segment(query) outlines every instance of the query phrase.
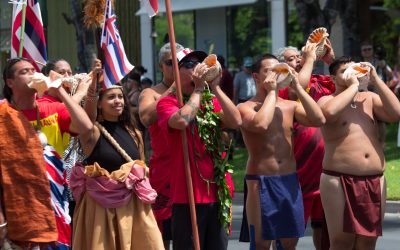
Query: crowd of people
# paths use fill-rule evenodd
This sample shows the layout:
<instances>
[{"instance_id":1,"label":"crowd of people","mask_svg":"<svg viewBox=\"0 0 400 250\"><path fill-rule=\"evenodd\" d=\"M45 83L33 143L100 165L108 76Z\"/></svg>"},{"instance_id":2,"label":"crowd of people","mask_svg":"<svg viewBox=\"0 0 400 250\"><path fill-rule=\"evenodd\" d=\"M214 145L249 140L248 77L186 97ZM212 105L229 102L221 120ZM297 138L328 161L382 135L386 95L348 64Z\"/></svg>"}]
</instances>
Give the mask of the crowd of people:
<instances>
[{"instance_id":1,"label":"crowd of people","mask_svg":"<svg viewBox=\"0 0 400 250\"><path fill-rule=\"evenodd\" d=\"M233 78L225 67L225 58L218 56L220 72L213 80L206 80L210 66L203 62L208 54L176 44L179 72L184 103L179 105L174 77L171 45L167 43L160 49L158 63L163 76L161 81L154 85L142 75L147 71L139 66L122 81L108 88L103 87L102 64L100 60L95 61L91 72L79 78L79 85L73 90L66 84L51 88L41 97L31 83L36 70L26 58L12 58L6 63L3 73L5 99L0 101L0 169L1 173L0 246L6 249L169 249L181 250L194 249L188 191L185 175L185 164L189 163L201 250L227 250L231 221L231 207L234 188L226 158L232 151L228 141L234 137L232 131L240 130L236 137L241 137L248 152L245 180L245 201L241 240L250 242L250 249L295 249L299 238L303 236L308 220L311 220L315 249L374 249L378 237L382 235L382 221L386 201L385 162L383 151L384 136L381 124L400 121L400 102L389 86L393 76L391 69L383 60L374 61L370 54L372 47L369 43L362 44L363 66L369 70L368 87L362 86L355 73L349 75L343 74L355 62L349 57L336 58L329 39L325 43L326 53L319 59L316 54L317 44L306 44L301 51L291 46L279 49L276 53L244 58L242 71ZM41 71L52 81L74 77L68 61L60 59L49 62ZM281 62L289 66L290 86L282 86L274 67ZM317 75L312 72L317 58L329 66L329 75ZM183 156L185 146L188 152L188 160ZM182 141L182 133L186 133L186 142Z\"/></svg>"}]
</instances>

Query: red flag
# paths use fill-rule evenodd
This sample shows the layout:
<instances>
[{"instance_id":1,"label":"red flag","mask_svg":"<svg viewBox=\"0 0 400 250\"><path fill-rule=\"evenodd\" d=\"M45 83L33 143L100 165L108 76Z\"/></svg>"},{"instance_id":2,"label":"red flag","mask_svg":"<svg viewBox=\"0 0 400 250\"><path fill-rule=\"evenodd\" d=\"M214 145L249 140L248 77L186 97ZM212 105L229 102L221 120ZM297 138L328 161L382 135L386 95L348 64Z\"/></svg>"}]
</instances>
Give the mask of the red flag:
<instances>
[{"instance_id":1,"label":"red flag","mask_svg":"<svg viewBox=\"0 0 400 250\"><path fill-rule=\"evenodd\" d=\"M150 17L152 17L158 14L158 0L143 0L141 1L143 5L146 9L149 16Z\"/></svg>"},{"instance_id":2,"label":"red flag","mask_svg":"<svg viewBox=\"0 0 400 250\"><path fill-rule=\"evenodd\" d=\"M24 40L22 56L31 60L34 67L35 67L38 72L42 66L38 62L46 65L47 58L46 47L46 43L44 33L43 24L41 16L40 6L38 0L26 0L26 16L25 23ZM20 43L21 30L22 16L22 5L24 1L20 0L16 0L11 2L14 4L13 9L12 30L11 47L11 57L17 57L19 49Z\"/></svg>"}]
</instances>

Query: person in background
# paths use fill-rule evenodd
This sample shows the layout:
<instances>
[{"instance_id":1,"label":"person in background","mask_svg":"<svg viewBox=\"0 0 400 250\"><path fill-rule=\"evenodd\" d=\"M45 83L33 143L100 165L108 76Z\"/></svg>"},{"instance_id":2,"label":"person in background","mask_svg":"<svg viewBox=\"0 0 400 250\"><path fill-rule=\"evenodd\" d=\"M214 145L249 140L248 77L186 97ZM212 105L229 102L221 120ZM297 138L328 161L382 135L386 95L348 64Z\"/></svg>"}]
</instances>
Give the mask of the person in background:
<instances>
[{"instance_id":1,"label":"person in background","mask_svg":"<svg viewBox=\"0 0 400 250\"><path fill-rule=\"evenodd\" d=\"M393 76L393 73L391 68L387 63L385 60L386 54L386 53L383 48L384 47L379 46L375 47L375 50L372 43L368 41L365 41L361 43L361 48L360 46L362 59L361 61L370 63L374 66L379 77L387 84L389 83ZM374 85L369 84L368 89L370 91L376 92Z\"/></svg>"},{"instance_id":2,"label":"person in background","mask_svg":"<svg viewBox=\"0 0 400 250\"><path fill-rule=\"evenodd\" d=\"M234 86L234 90L233 99L234 103L237 104L244 102L248 100L254 96L256 92L256 85L251 73L251 69L253 62L252 58L250 57L245 57L243 60L243 66L242 71L241 71L235 75L233 82Z\"/></svg>"},{"instance_id":3,"label":"person in background","mask_svg":"<svg viewBox=\"0 0 400 250\"><path fill-rule=\"evenodd\" d=\"M150 78L146 77L144 77L143 79L142 77L141 84L142 90L144 90L144 89L152 87L153 83L153 82Z\"/></svg>"},{"instance_id":4,"label":"person in background","mask_svg":"<svg viewBox=\"0 0 400 250\"><path fill-rule=\"evenodd\" d=\"M313 231L313 239L314 245L317 250L330 248L322 240L324 236L322 230L324 225L324 214L320 196L319 185L319 181L322 171L322 163L324 151L324 143L319 127L310 127L304 126L295 121L293 125L293 150L295 155L297 172L302 191L302 195L304 208L304 214L305 226L310 218ZM276 56L280 62L286 63L299 73L299 80L300 84L313 99L316 103L322 96L333 94L335 87L330 76L318 75L311 74L317 57L315 53L316 47L314 43L303 47L301 55L296 47L286 47L278 49ZM287 87L279 91L280 98L298 101L297 95ZM327 40L327 54L321 59L327 64L331 63L334 58L334 53L329 40Z\"/></svg>"},{"instance_id":5,"label":"person in background","mask_svg":"<svg viewBox=\"0 0 400 250\"><path fill-rule=\"evenodd\" d=\"M217 59L220 64L222 68L222 73L221 82L220 84L221 88L228 97L232 100L233 100L233 80L232 76L229 71L226 67L225 63L225 59L222 55L218 55L217 58Z\"/></svg>"},{"instance_id":6,"label":"person in background","mask_svg":"<svg viewBox=\"0 0 400 250\"><path fill-rule=\"evenodd\" d=\"M159 228L163 237L165 249L169 249L172 238L171 218L172 214L170 182L170 168L171 170L170 157L172 151L168 144L168 140L164 135L162 130L159 126L157 121L158 119L156 107L160 99L171 94L174 87L174 81L172 61L171 48L170 43L166 43L161 48L159 52L159 66L162 73L163 77L160 83L153 87L145 89L141 92L139 99L139 114L141 121L146 127L150 137L150 143L152 151L149 162L150 171L149 176L152 187L156 190L158 195L156 201L152 206L153 211ZM177 43L176 48L177 51L184 50L183 46Z\"/></svg>"}]
</instances>

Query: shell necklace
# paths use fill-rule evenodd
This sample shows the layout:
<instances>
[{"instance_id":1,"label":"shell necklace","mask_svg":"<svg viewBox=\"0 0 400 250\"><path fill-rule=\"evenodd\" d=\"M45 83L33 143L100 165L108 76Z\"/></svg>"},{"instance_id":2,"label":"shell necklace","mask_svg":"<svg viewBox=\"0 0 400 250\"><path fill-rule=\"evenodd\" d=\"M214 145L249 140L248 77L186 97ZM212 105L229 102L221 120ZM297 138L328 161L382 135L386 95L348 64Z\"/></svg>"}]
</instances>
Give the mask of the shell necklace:
<instances>
[{"instance_id":1,"label":"shell necklace","mask_svg":"<svg viewBox=\"0 0 400 250\"><path fill-rule=\"evenodd\" d=\"M357 106L356 102L358 98L356 97L358 97L358 93L357 93L354 98L350 104L350 106L352 109L356 109L357 107Z\"/></svg>"}]
</instances>

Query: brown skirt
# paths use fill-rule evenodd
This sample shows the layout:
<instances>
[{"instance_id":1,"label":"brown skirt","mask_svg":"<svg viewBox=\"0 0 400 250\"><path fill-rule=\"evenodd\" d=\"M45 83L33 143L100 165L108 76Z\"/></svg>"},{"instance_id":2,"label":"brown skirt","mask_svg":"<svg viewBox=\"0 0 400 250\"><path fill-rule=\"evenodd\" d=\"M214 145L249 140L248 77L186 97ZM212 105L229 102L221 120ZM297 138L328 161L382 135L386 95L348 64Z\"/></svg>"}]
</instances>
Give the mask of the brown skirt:
<instances>
[{"instance_id":1,"label":"brown skirt","mask_svg":"<svg viewBox=\"0 0 400 250\"><path fill-rule=\"evenodd\" d=\"M85 192L75 210L73 221L73 239L72 248L75 250L100 250L104 249L111 250L159 250L164 248L161 234L159 230L150 205L145 204L138 199L136 195L133 195L131 200L127 205L120 207L107 209L101 206Z\"/></svg>"}]
</instances>

